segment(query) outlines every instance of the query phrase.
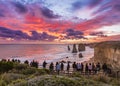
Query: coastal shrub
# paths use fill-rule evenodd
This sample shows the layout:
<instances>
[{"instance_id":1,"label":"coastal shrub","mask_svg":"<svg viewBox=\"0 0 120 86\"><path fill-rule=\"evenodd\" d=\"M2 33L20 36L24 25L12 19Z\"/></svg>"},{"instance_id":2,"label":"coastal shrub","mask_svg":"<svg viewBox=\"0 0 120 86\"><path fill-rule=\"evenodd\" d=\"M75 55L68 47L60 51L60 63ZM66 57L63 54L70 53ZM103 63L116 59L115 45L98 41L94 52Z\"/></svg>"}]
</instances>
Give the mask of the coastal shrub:
<instances>
[{"instance_id":1,"label":"coastal shrub","mask_svg":"<svg viewBox=\"0 0 120 86\"><path fill-rule=\"evenodd\" d=\"M98 76L93 76L92 80L93 78L93 80L105 83L109 83L111 79L111 78L105 75L96 75Z\"/></svg>"},{"instance_id":2,"label":"coastal shrub","mask_svg":"<svg viewBox=\"0 0 120 86\"><path fill-rule=\"evenodd\" d=\"M75 81L74 79L66 78L61 76L61 77L47 76L40 76L42 77L37 77L32 79L32 80L29 81L29 85L32 86L83 86L81 85L80 85L79 81Z\"/></svg>"},{"instance_id":3,"label":"coastal shrub","mask_svg":"<svg viewBox=\"0 0 120 86\"><path fill-rule=\"evenodd\" d=\"M27 75L33 74L37 72L36 71L37 69L33 67L28 67L30 68L27 68L21 71L22 74Z\"/></svg>"},{"instance_id":4,"label":"coastal shrub","mask_svg":"<svg viewBox=\"0 0 120 86\"><path fill-rule=\"evenodd\" d=\"M36 75L39 75L50 74L50 71L47 69L37 69Z\"/></svg>"},{"instance_id":5,"label":"coastal shrub","mask_svg":"<svg viewBox=\"0 0 120 86\"><path fill-rule=\"evenodd\" d=\"M75 72L70 76L75 77L84 78L79 72Z\"/></svg>"},{"instance_id":6,"label":"coastal shrub","mask_svg":"<svg viewBox=\"0 0 120 86\"><path fill-rule=\"evenodd\" d=\"M22 79L18 79L13 81L8 85L11 86L27 86L27 81L26 81Z\"/></svg>"},{"instance_id":7,"label":"coastal shrub","mask_svg":"<svg viewBox=\"0 0 120 86\"><path fill-rule=\"evenodd\" d=\"M8 72L8 71L13 69L14 65L13 62L4 62L0 61L0 73Z\"/></svg>"},{"instance_id":8,"label":"coastal shrub","mask_svg":"<svg viewBox=\"0 0 120 86\"><path fill-rule=\"evenodd\" d=\"M113 86L120 86L120 79L118 79L112 78L112 81L110 82L112 85Z\"/></svg>"},{"instance_id":9,"label":"coastal shrub","mask_svg":"<svg viewBox=\"0 0 120 86\"><path fill-rule=\"evenodd\" d=\"M29 85L34 86L102 86L102 84L97 82L93 80L88 79L84 79L78 78L76 80L76 77L70 77L72 78L65 76L55 76L51 75L53 76L47 75L49 76L44 75L46 76L41 76L34 78L29 81Z\"/></svg>"},{"instance_id":10,"label":"coastal shrub","mask_svg":"<svg viewBox=\"0 0 120 86\"><path fill-rule=\"evenodd\" d=\"M15 80L20 79L24 79L26 77L24 75L20 74L7 73L3 73L5 74L2 74L1 79L5 81L5 83L9 84L10 83Z\"/></svg>"},{"instance_id":11,"label":"coastal shrub","mask_svg":"<svg viewBox=\"0 0 120 86\"><path fill-rule=\"evenodd\" d=\"M27 64L23 64L15 63L14 66L15 69L18 70L23 70L27 68L29 66Z\"/></svg>"},{"instance_id":12,"label":"coastal shrub","mask_svg":"<svg viewBox=\"0 0 120 86\"><path fill-rule=\"evenodd\" d=\"M7 86L6 82L4 80L0 79L0 86Z\"/></svg>"}]
</instances>

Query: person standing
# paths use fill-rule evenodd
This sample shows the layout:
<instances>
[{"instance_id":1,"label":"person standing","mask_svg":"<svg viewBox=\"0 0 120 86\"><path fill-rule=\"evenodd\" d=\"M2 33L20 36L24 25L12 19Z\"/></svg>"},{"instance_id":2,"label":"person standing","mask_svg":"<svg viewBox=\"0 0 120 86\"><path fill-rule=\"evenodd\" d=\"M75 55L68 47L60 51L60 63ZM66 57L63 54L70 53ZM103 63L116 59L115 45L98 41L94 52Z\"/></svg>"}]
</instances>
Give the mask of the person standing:
<instances>
[{"instance_id":1,"label":"person standing","mask_svg":"<svg viewBox=\"0 0 120 86\"><path fill-rule=\"evenodd\" d=\"M96 66L97 71L100 71L101 67L99 61Z\"/></svg>"},{"instance_id":2,"label":"person standing","mask_svg":"<svg viewBox=\"0 0 120 86\"><path fill-rule=\"evenodd\" d=\"M61 63L61 71L65 70L64 69L64 65L62 61Z\"/></svg>"},{"instance_id":3,"label":"person standing","mask_svg":"<svg viewBox=\"0 0 120 86\"><path fill-rule=\"evenodd\" d=\"M54 65L52 61L49 67L51 73L52 72L54 71Z\"/></svg>"},{"instance_id":4,"label":"person standing","mask_svg":"<svg viewBox=\"0 0 120 86\"><path fill-rule=\"evenodd\" d=\"M45 60L43 63L43 68L47 68L46 67L47 64Z\"/></svg>"},{"instance_id":5,"label":"person standing","mask_svg":"<svg viewBox=\"0 0 120 86\"><path fill-rule=\"evenodd\" d=\"M91 62L90 64L89 62L88 71L89 69L89 74L91 74L92 68Z\"/></svg>"},{"instance_id":6,"label":"person standing","mask_svg":"<svg viewBox=\"0 0 120 86\"><path fill-rule=\"evenodd\" d=\"M94 62L93 64L92 62L92 70L94 74L96 73L95 70L96 72L95 66Z\"/></svg>"},{"instance_id":7,"label":"person standing","mask_svg":"<svg viewBox=\"0 0 120 86\"><path fill-rule=\"evenodd\" d=\"M67 70L69 74L70 65L69 61L67 64Z\"/></svg>"},{"instance_id":8,"label":"person standing","mask_svg":"<svg viewBox=\"0 0 120 86\"><path fill-rule=\"evenodd\" d=\"M58 75L59 75L60 69L61 67L59 63L57 61L56 66L56 70Z\"/></svg>"},{"instance_id":9,"label":"person standing","mask_svg":"<svg viewBox=\"0 0 120 86\"><path fill-rule=\"evenodd\" d=\"M84 67L83 63L81 63L81 73L83 73Z\"/></svg>"},{"instance_id":10,"label":"person standing","mask_svg":"<svg viewBox=\"0 0 120 86\"><path fill-rule=\"evenodd\" d=\"M88 63L86 63L85 68L85 74L88 74Z\"/></svg>"},{"instance_id":11,"label":"person standing","mask_svg":"<svg viewBox=\"0 0 120 86\"><path fill-rule=\"evenodd\" d=\"M77 63L77 70L80 71L81 71L81 64L79 63Z\"/></svg>"},{"instance_id":12,"label":"person standing","mask_svg":"<svg viewBox=\"0 0 120 86\"><path fill-rule=\"evenodd\" d=\"M77 69L77 66L75 61L72 65L74 73Z\"/></svg>"},{"instance_id":13,"label":"person standing","mask_svg":"<svg viewBox=\"0 0 120 86\"><path fill-rule=\"evenodd\" d=\"M105 62L102 66L103 72L106 73L108 68L106 63Z\"/></svg>"}]
</instances>

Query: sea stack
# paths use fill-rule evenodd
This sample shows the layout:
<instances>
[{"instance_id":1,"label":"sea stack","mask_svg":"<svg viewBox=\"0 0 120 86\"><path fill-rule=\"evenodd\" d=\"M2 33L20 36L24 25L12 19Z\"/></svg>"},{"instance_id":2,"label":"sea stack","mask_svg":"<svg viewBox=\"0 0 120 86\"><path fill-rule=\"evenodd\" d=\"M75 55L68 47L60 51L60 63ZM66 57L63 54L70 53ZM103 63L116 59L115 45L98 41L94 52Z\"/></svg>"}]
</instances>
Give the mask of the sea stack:
<instances>
[{"instance_id":1,"label":"sea stack","mask_svg":"<svg viewBox=\"0 0 120 86\"><path fill-rule=\"evenodd\" d=\"M70 51L70 48L68 44L68 51Z\"/></svg>"},{"instance_id":2,"label":"sea stack","mask_svg":"<svg viewBox=\"0 0 120 86\"><path fill-rule=\"evenodd\" d=\"M78 51L85 51L85 45L83 44L79 44L78 47Z\"/></svg>"},{"instance_id":3,"label":"sea stack","mask_svg":"<svg viewBox=\"0 0 120 86\"><path fill-rule=\"evenodd\" d=\"M74 44L73 47L72 53L77 53L76 44Z\"/></svg>"},{"instance_id":4,"label":"sea stack","mask_svg":"<svg viewBox=\"0 0 120 86\"><path fill-rule=\"evenodd\" d=\"M82 53L79 53L79 58L82 58L83 57Z\"/></svg>"}]
</instances>

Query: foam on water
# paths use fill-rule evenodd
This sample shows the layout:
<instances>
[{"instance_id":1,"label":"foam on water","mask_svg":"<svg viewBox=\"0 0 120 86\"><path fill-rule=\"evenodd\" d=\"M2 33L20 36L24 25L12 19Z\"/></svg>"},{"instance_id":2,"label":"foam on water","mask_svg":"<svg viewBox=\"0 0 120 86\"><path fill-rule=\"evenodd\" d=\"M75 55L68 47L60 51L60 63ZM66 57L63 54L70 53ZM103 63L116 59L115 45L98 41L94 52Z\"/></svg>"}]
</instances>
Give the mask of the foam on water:
<instances>
[{"instance_id":1,"label":"foam on water","mask_svg":"<svg viewBox=\"0 0 120 86\"><path fill-rule=\"evenodd\" d=\"M70 52L58 53L59 52L52 54L54 53L50 54L52 53L44 54L36 54L31 56L19 57L13 59L20 59L23 63L26 59L27 60L31 61L34 60L38 61L41 66L42 64L42 63L44 60L48 62L46 63L61 61L63 60L67 62L68 61L75 62L73 61L78 62L83 62L88 60L93 57L94 50L88 47L86 47L86 51L80 52L83 54L83 58L79 58L78 54L80 53L78 53L74 54ZM66 58L67 57L69 58Z\"/></svg>"}]
</instances>

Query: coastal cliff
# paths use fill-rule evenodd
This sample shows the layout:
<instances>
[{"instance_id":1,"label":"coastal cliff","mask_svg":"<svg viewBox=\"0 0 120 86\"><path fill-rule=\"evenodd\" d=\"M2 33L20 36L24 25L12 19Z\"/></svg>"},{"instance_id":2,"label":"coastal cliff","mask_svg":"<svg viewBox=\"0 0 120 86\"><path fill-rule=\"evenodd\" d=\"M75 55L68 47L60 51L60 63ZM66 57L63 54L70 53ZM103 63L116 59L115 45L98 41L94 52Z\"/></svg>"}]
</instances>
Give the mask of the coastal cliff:
<instances>
[{"instance_id":1,"label":"coastal cliff","mask_svg":"<svg viewBox=\"0 0 120 86\"><path fill-rule=\"evenodd\" d=\"M119 70L120 70L120 41L113 41L111 42L106 42L98 43L94 48L94 57L95 61L102 63L106 63L110 65L112 69Z\"/></svg>"}]
</instances>

